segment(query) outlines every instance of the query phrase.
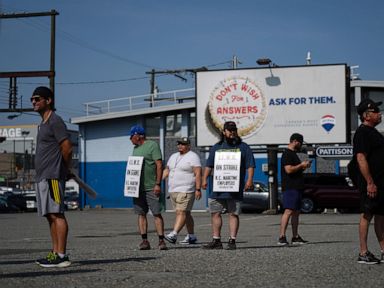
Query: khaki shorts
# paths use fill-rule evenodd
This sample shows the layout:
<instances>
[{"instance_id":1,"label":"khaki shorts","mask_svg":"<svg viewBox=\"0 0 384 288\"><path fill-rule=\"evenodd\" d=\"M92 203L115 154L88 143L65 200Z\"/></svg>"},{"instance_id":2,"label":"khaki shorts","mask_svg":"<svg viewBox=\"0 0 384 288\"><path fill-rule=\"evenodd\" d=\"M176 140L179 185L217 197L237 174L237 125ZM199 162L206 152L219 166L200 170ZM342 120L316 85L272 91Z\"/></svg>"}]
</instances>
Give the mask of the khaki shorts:
<instances>
[{"instance_id":1,"label":"khaki shorts","mask_svg":"<svg viewBox=\"0 0 384 288\"><path fill-rule=\"evenodd\" d=\"M187 211L191 211L194 203L195 197L195 193L171 192L173 193L168 193L170 194L170 198L174 209L176 210Z\"/></svg>"}]
</instances>

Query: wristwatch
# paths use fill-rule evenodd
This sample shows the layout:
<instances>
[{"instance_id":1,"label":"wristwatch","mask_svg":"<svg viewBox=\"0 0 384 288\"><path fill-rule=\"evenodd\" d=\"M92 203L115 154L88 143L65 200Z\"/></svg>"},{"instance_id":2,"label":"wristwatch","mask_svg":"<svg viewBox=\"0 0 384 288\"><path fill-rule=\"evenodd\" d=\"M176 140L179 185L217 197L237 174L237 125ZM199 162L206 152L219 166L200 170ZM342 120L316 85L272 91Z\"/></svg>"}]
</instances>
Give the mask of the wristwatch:
<instances>
[{"instance_id":1,"label":"wristwatch","mask_svg":"<svg viewBox=\"0 0 384 288\"><path fill-rule=\"evenodd\" d=\"M201 189L197 189L195 190L201 192Z\"/></svg>"}]
</instances>

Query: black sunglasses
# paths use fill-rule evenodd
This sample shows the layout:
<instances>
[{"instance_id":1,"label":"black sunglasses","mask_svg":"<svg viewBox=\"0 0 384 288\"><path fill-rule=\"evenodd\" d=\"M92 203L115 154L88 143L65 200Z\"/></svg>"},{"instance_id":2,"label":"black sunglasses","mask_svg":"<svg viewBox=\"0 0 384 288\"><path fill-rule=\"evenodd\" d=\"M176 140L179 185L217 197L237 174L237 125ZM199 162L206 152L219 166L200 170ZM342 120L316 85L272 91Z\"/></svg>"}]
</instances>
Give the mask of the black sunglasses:
<instances>
[{"instance_id":1,"label":"black sunglasses","mask_svg":"<svg viewBox=\"0 0 384 288\"><path fill-rule=\"evenodd\" d=\"M44 98L40 96L34 96L30 98L30 101L33 102L33 101L37 102L42 101L40 100Z\"/></svg>"}]
</instances>

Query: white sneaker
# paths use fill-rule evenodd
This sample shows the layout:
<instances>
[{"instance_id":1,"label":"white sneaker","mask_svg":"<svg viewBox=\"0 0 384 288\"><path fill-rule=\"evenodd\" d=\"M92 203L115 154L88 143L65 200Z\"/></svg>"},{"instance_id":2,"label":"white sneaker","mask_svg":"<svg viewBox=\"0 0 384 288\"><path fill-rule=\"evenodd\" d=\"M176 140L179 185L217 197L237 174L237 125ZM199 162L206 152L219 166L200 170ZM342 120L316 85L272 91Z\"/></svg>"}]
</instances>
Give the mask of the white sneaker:
<instances>
[{"instance_id":1,"label":"white sneaker","mask_svg":"<svg viewBox=\"0 0 384 288\"><path fill-rule=\"evenodd\" d=\"M177 240L177 236L172 233L170 233L166 235L165 234L164 239L173 244L175 244Z\"/></svg>"},{"instance_id":2,"label":"white sneaker","mask_svg":"<svg viewBox=\"0 0 384 288\"><path fill-rule=\"evenodd\" d=\"M196 244L197 240L197 238L196 237L192 238L188 237L190 236L188 235L184 238L185 239L179 242L179 243L184 245L195 244Z\"/></svg>"}]
</instances>

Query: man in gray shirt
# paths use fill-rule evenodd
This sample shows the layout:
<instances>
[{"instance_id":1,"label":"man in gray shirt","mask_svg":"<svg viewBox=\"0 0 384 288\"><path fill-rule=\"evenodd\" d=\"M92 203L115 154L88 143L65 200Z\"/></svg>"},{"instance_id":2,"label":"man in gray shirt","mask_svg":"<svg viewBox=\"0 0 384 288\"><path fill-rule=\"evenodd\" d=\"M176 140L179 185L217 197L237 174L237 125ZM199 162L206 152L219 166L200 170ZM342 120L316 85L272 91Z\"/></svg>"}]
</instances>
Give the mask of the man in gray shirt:
<instances>
[{"instance_id":1,"label":"man in gray shirt","mask_svg":"<svg viewBox=\"0 0 384 288\"><path fill-rule=\"evenodd\" d=\"M61 118L55 114L53 107L53 93L49 88L41 86L35 89L31 98L31 102L34 110L40 114L42 121L39 126L37 141L35 160L36 174L36 191L39 215L47 218L49 224L53 247L46 258L35 260L37 264L43 267L68 267L71 263L66 253L66 249L68 230L68 224L64 214L64 200L65 184L70 166L72 155L72 145L69 139L66 126Z\"/></svg>"}]
</instances>

